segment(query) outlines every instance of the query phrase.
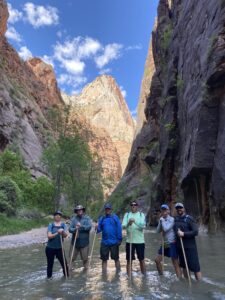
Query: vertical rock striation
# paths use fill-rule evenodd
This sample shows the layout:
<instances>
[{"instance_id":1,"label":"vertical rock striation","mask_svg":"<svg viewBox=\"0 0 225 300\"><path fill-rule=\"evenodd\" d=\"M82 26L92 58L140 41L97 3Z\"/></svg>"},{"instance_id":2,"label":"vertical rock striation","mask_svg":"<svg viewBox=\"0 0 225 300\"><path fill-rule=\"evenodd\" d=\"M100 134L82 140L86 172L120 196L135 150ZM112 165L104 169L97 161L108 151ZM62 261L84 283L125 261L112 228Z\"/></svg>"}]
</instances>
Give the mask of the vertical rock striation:
<instances>
[{"instance_id":1,"label":"vertical rock striation","mask_svg":"<svg viewBox=\"0 0 225 300\"><path fill-rule=\"evenodd\" d=\"M149 209L150 222L154 223L154 213L164 201L169 202L173 209L174 201L183 200L189 213L194 215L203 225L209 225L211 229L223 228L225 223L225 153L224 149L225 141L225 88L225 1L209 1L175 0L171 1L159 0L157 25L152 34L152 48L155 71L148 67L149 72L153 72L145 107L145 115L146 119L133 144L131 154L127 168L120 185L125 185L127 199L133 195L140 198ZM145 170L143 175L146 179L146 184L134 194L134 189L138 186L133 182L140 182L141 165ZM149 61L151 46L150 50L147 62Z\"/></svg>"}]
</instances>

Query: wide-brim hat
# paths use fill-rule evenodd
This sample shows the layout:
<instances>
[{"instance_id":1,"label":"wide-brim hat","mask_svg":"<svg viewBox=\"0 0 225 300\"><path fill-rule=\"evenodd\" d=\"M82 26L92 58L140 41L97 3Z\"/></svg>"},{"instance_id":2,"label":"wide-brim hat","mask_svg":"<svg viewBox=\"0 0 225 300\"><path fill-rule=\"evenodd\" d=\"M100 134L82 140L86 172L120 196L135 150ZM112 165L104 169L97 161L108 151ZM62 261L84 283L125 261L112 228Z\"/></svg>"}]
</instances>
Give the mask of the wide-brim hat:
<instances>
[{"instance_id":1,"label":"wide-brim hat","mask_svg":"<svg viewBox=\"0 0 225 300\"><path fill-rule=\"evenodd\" d=\"M84 207L81 205L77 205L74 209L75 214L78 210L83 210L85 213L85 207Z\"/></svg>"}]
</instances>

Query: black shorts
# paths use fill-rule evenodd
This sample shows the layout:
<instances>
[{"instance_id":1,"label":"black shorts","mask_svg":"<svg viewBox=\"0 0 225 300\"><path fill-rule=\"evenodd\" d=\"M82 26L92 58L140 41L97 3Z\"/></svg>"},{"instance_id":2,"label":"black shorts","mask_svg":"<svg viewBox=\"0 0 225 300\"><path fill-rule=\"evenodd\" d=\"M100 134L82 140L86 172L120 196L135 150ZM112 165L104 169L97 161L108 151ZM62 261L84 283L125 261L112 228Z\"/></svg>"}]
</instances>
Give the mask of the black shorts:
<instances>
[{"instance_id":1,"label":"black shorts","mask_svg":"<svg viewBox=\"0 0 225 300\"><path fill-rule=\"evenodd\" d=\"M140 244L132 243L132 250L131 252L132 260L135 260L135 252L137 255L137 257L139 261L140 261L144 260L145 252L145 245L144 243ZM130 259L130 243L126 243L126 260L129 261Z\"/></svg>"},{"instance_id":2,"label":"black shorts","mask_svg":"<svg viewBox=\"0 0 225 300\"><path fill-rule=\"evenodd\" d=\"M118 244L110 246L109 246L102 244L101 243L100 252L100 256L101 260L105 261L109 260L109 254L110 252L111 259L114 260L119 260L119 246Z\"/></svg>"},{"instance_id":3,"label":"black shorts","mask_svg":"<svg viewBox=\"0 0 225 300\"><path fill-rule=\"evenodd\" d=\"M195 247L191 248L187 248L185 249L185 253L187 261L187 264L190 271L195 272L200 272L200 267L198 255L197 248ZM178 252L180 267L186 269L185 263L183 255L182 248L178 248Z\"/></svg>"}]
</instances>

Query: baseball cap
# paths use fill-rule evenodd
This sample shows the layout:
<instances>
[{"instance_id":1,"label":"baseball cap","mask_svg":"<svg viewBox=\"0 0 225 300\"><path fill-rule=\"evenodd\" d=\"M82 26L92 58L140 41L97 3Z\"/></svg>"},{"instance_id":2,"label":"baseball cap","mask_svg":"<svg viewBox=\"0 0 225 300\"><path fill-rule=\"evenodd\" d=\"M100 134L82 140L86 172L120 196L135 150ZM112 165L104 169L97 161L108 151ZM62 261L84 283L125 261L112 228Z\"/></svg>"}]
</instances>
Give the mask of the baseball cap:
<instances>
[{"instance_id":1,"label":"baseball cap","mask_svg":"<svg viewBox=\"0 0 225 300\"><path fill-rule=\"evenodd\" d=\"M167 204L163 204L162 206L161 204L161 210L169 210L169 206Z\"/></svg>"},{"instance_id":2,"label":"baseball cap","mask_svg":"<svg viewBox=\"0 0 225 300\"><path fill-rule=\"evenodd\" d=\"M138 203L136 201L132 201L130 204L130 206L134 206L132 205L137 206L138 206Z\"/></svg>"},{"instance_id":3,"label":"baseball cap","mask_svg":"<svg viewBox=\"0 0 225 300\"><path fill-rule=\"evenodd\" d=\"M54 215L58 215L62 216L62 212L58 210L56 211L55 211L53 215L56 216Z\"/></svg>"},{"instance_id":4,"label":"baseball cap","mask_svg":"<svg viewBox=\"0 0 225 300\"><path fill-rule=\"evenodd\" d=\"M184 208L184 205L181 203L176 203L175 207L176 209L179 208Z\"/></svg>"},{"instance_id":5,"label":"baseball cap","mask_svg":"<svg viewBox=\"0 0 225 300\"><path fill-rule=\"evenodd\" d=\"M104 209L112 209L112 205L109 203L107 203L104 205Z\"/></svg>"}]
</instances>

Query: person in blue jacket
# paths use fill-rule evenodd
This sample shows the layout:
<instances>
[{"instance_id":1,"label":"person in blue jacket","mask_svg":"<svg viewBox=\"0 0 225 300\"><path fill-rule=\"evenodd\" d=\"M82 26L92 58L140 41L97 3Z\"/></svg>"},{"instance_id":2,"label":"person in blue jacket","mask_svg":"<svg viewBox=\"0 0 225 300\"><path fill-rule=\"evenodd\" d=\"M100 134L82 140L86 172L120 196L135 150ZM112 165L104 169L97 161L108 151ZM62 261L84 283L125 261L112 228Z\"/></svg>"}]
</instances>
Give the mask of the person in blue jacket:
<instances>
[{"instance_id":1,"label":"person in blue jacket","mask_svg":"<svg viewBox=\"0 0 225 300\"><path fill-rule=\"evenodd\" d=\"M122 228L120 220L117 215L113 214L112 213L112 205L108 203L104 204L105 215L101 217L100 218L97 225L96 224L97 232L98 233L102 232L102 239L100 249L100 257L102 261L102 271L105 272L107 271L107 262L109 259L109 255L110 253L111 259L115 261L115 266L118 272L120 270L119 251L119 247L122 241Z\"/></svg>"}]
</instances>

